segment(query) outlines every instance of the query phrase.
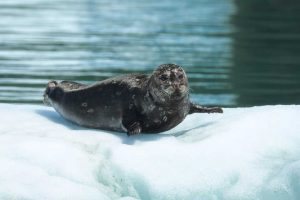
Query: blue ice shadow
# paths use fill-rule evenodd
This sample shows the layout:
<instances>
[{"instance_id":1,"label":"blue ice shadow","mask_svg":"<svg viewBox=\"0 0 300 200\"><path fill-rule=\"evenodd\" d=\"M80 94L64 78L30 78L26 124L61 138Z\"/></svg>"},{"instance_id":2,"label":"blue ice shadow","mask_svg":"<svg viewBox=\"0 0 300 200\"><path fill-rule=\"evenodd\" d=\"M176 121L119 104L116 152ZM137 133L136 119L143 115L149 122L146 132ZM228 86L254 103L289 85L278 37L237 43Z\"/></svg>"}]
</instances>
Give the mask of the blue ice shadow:
<instances>
[{"instance_id":1,"label":"blue ice shadow","mask_svg":"<svg viewBox=\"0 0 300 200\"><path fill-rule=\"evenodd\" d=\"M149 142L159 140L163 138L173 136L170 134L141 134L134 136L127 136L127 134L126 133L110 131L101 129L102 133L103 132L117 136L120 138L123 144L132 145L133 145L137 142ZM34 111L41 116L46 118L51 121L58 124L62 125L71 130L92 130L96 131L100 129L96 129L84 127L78 125L74 123L67 120L61 116L55 111L44 109L38 109Z\"/></svg>"},{"instance_id":2,"label":"blue ice shadow","mask_svg":"<svg viewBox=\"0 0 300 200\"><path fill-rule=\"evenodd\" d=\"M35 110L36 113L46 118L55 123L63 125L68 128L72 130L83 130L88 129L83 127L82 127L75 124L67 120L60 116L57 112L49 110L43 109L39 109Z\"/></svg>"}]
</instances>

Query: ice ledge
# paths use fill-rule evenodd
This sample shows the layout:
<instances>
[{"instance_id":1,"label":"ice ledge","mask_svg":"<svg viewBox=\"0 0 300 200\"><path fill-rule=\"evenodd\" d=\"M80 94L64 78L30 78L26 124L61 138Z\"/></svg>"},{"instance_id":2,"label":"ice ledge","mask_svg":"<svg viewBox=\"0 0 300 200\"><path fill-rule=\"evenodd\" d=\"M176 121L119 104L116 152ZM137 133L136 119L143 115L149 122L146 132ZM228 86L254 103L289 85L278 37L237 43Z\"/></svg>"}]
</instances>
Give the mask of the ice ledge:
<instances>
[{"instance_id":1,"label":"ice ledge","mask_svg":"<svg viewBox=\"0 0 300 200\"><path fill-rule=\"evenodd\" d=\"M50 108L42 106L0 104L1 121L0 132L0 199L132 199L245 199L300 199L300 106L293 105L287 106L265 106L261 107L226 109L224 114L194 114L190 116L179 126L165 134L151 135L141 135L129 138L124 134L81 128L66 121Z\"/></svg>"}]
</instances>

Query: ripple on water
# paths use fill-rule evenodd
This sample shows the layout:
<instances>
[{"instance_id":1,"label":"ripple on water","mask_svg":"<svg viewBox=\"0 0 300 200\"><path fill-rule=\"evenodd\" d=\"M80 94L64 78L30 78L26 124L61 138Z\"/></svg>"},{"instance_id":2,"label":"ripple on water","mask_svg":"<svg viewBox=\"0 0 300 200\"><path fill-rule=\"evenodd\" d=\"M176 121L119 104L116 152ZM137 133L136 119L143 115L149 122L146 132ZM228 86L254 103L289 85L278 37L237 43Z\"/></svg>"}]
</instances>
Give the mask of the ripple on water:
<instances>
[{"instance_id":1,"label":"ripple on water","mask_svg":"<svg viewBox=\"0 0 300 200\"><path fill-rule=\"evenodd\" d=\"M0 1L0 44L0 102L42 103L42 96L45 85L50 80L69 80L89 83L125 73L150 73L157 65L164 63L174 63L184 66L190 79L190 83L193 99L208 104L235 105L235 100L230 81L231 51L232 40L231 38L232 28L230 24L230 18L235 8L230 0L176 1L165 0L143 1L136 0L128 2L117 0L66 0L55 0L51 1L41 0L12 0L10 1Z\"/></svg>"}]
</instances>

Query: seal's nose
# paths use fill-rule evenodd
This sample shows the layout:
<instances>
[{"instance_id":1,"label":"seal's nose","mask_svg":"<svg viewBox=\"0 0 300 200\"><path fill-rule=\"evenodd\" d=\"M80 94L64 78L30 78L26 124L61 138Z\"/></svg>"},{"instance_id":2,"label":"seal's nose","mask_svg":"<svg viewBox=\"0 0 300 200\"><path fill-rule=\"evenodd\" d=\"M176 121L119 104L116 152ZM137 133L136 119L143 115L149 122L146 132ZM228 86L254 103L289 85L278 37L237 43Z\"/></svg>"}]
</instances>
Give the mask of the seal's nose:
<instances>
[{"instance_id":1,"label":"seal's nose","mask_svg":"<svg viewBox=\"0 0 300 200\"><path fill-rule=\"evenodd\" d=\"M180 88L180 83L176 81L173 83L173 88L177 90L178 89Z\"/></svg>"}]
</instances>

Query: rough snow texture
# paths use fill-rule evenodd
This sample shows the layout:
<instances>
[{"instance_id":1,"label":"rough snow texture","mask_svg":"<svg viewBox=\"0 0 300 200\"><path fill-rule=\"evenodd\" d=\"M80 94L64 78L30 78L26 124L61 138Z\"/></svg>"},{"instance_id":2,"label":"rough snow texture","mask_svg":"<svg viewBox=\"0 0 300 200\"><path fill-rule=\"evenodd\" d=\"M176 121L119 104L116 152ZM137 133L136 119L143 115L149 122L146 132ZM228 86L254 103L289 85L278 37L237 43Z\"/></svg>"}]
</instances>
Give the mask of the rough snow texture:
<instances>
[{"instance_id":1,"label":"rough snow texture","mask_svg":"<svg viewBox=\"0 0 300 200\"><path fill-rule=\"evenodd\" d=\"M180 125L166 134L150 135L141 135L127 138L126 134L87 129L74 125L66 121L50 108L39 106L14 105L0 104L1 121L0 128L0 200L13 199L53 200L96 199L144 199L203 199L207 200L226 199L261 199L265 200L294 199L300 199L300 106L269 106L248 108L226 109L224 114L194 114L190 116Z\"/></svg>"}]
</instances>

